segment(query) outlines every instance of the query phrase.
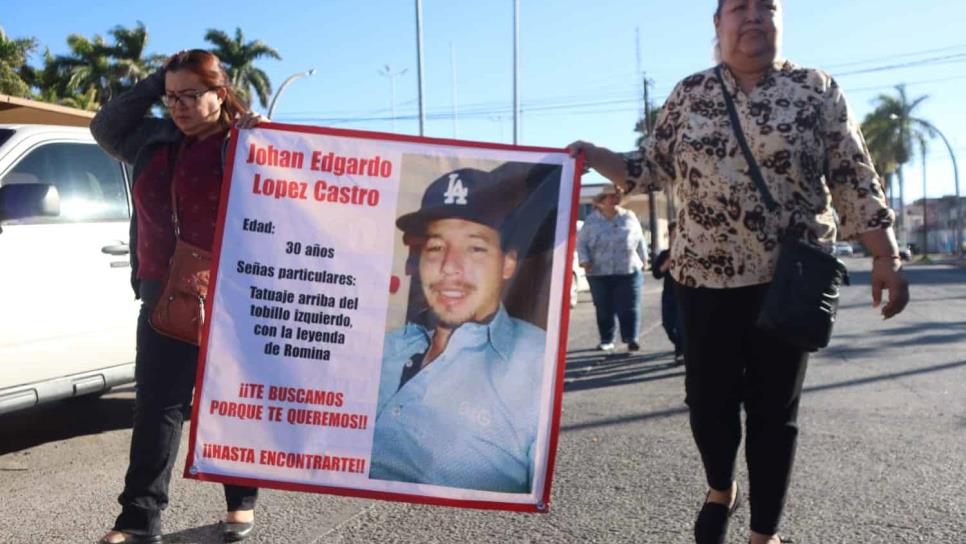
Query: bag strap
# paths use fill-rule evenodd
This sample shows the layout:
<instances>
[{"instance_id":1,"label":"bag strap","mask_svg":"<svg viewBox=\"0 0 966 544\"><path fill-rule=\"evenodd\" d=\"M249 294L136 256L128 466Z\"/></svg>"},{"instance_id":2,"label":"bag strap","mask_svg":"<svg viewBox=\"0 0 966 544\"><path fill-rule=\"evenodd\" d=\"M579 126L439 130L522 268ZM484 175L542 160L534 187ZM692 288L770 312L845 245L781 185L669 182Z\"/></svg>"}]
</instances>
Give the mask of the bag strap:
<instances>
[{"instance_id":1,"label":"bag strap","mask_svg":"<svg viewBox=\"0 0 966 544\"><path fill-rule=\"evenodd\" d=\"M721 72L721 65L717 65L714 70L722 89L732 128L744 156L749 167L749 174L752 178L763 199L766 206L770 211L774 211L779 207L768 188L763 177L757 162L752 153L745 138L732 97L725 85Z\"/></svg>"},{"instance_id":2,"label":"bag strap","mask_svg":"<svg viewBox=\"0 0 966 544\"><path fill-rule=\"evenodd\" d=\"M183 141L169 147L168 152L168 160L170 179L170 189L172 212L172 221L176 238L180 240L180 229L175 184L176 186L175 171L183 143Z\"/></svg>"},{"instance_id":3,"label":"bag strap","mask_svg":"<svg viewBox=\"0 0 966 544\"><path fill-rule=\"evenodd\" d=\"M175 171L182 149L185 144L185 140L183 138L180 142L171 145L168 150L168 162L170 177L170 188L172 212L172 221L175 233L177 239L180 239L180 229L175 184ZM220 163L222 171L224 171L231 132L229 131L223 140L220 147Z\"/></svg>"}]
</instances>

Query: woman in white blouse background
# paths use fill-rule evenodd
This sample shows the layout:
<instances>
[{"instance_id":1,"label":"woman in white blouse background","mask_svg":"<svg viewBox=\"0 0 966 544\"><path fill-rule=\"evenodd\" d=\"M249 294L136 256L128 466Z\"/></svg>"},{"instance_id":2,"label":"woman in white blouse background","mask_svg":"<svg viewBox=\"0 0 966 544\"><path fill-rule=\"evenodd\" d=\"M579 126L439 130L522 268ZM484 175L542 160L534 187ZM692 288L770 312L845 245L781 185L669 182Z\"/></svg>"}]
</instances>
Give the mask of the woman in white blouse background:
<instances>
[{"instance_id":1,"label":"woman in white blouse background","mask_svg":"<svg viewBox=\"0 0 966 544\"><path fill-rule=\"evenodd\" d=\"M826 73L796 65L781 58L782 6L780 0L719 0L713 19L721 65L721 80L712 68L689 76L676 86L661 109L654 133L636 154L622 155L580 140L568 146L572 154L584 153L585 163L626 191L672 188L679 206L677 236L672 248L670 272L676 285L685 339L686 391L692 431L701 457L709 490L693 527L697 543L725 543L729 517L741 502L734 473L742 431L740 415L742 405L746 413L745 446L749 477L752 544L776 544L782 541L777 534L796 450L798 409L807 361L807 353L754 327L765 291L773 275L781 237L790 233L816 245L829 244L838 237L860 239L873 259L871 282L873 307L879 307L885 289L889 298L880 311L886 319L901 313L909 299L892 227L894 215L888 206L863 138L837 83ZM768 188L780 206L770 213L750 174L734 131L742 130ZM731 127L723 93L731 94L741 127Z\"/></svg>"},{"instance_id":2,"label":"woman in white blouse background","mask_svg":"<svg viewBox=\"0 0 966 544\"><path fill-rule=\"evenodd\" d=\"M642 273L647 258L642 228L636 215L631 211L620 206L622 196L613 186L607 185L594 199L595 210L587 217L578 235L577 241L578 263L585 269L595 307L597 324L600 337L599 351L611 351L615 349L615 318L619 322L621 339L627 346L628 351L638 351L640 347L638 333L640 325Z\"/></svg>"}]
</instances>

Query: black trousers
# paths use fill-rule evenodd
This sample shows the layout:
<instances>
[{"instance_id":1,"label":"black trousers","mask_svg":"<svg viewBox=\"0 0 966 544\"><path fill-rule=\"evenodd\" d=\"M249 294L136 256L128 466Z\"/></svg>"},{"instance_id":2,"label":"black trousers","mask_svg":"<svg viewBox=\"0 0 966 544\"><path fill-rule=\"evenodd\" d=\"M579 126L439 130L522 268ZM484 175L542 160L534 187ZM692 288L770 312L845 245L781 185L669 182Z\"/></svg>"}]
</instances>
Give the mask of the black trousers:
<instances>
[{"instance_id":1,"label":"black trousers","mask_svg":"<svg viewBox=\"0 0 966 544\"><path fill-rule=\"evenodd\" d=\"M123 510L115 521L114 529L139 534L161 534L161 512L169 502L168 489L180 442L183 420L189 415L197 367L198 347L163 336L152 329L147 320L161 289L160 281L143 281L140 289L142 304L137 326L137 348L135 373L136 391L129 465L125 478L124 490L118 498ZM224 485L228 511L254 509L258 489L254 488Z\"/></svg>"},{"instance_id":2,"label":"black trousers","mask_svg":"<svg viewBox=\"0 0 966 544\"><path fill-rule=\"evenodd\" d=\"M686 379L686 401L689 407L692 432L704 465L708 485L715 490L729 490L734 477L737 453L742 435L740 409L743 404L746 414L746 461L748 467L752 530L764 534L777 532L791 475L798 433L797 414L807 362L807 353L765 333L754 326L767 285L725 289L691 288L678 284L676 288L685 339Z\"/></svg>"}]
</instances>

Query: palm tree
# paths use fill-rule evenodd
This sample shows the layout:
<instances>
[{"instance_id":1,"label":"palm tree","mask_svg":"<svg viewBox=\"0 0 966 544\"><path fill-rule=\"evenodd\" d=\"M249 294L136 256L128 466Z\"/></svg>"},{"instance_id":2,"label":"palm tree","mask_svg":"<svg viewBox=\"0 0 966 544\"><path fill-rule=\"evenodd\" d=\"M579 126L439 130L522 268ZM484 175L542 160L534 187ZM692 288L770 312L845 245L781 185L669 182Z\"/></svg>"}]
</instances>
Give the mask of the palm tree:
<instances>
[{"instance_id":1,"label":"palm tree","mask_svg":"<svg viewBox=\"0 0 966 544\"><path fill-rule=\"evenodd\" d=\"M113 97L129 89L159 66L164 57L157 55L144 56L149 34L144 24L138 20L136 27L130 29L117 25L109 31L114 43L109 43L99 35L95 35L92 40L77 34L70 34L67 39L70 52L64 55L52 56L49 51L45 53L44 66L41 70L31 69L28 74L29 83L39 89L39 97L43 100L69 105L77 104L84 109L95 109Z\"/></svg>"},{"instance_id":2,"label":"palm tree","mask_svg":"<svg viewBox=\"0 0 966 544\"><path fill-rule=\"evenodd\" d=\"M864 120L862 128L877 167L882 167L884 172L895 172L899 188L899 235L905 243L904 184L902 165L911 159L918 143L921 150L926 150L926 140L936 135L930 125L914 116L915 109L929 97L921 96L910 101L906 93L905 85L897 85L897 95L882 94L875 99L876 107Z\"/></svg>"},{"instance_id":3,"label":"palm tree","mask_svg":"<svg viewBox=\"0 0 966 544\"><path fill-rule=\"evenodd\" d=\"M35 38L27 38L11 39L7 37L2 27L0 27L0 93L21 97L26 97L30 95L30 85L24 81L24 71L27 66L27 56L36 49L37 43Z\"/></svg>"},{"instance_id":4,"label":"palm tree","mask_svg":"<svg viewBox=\"0 0 966 544\"><path fill-rule=\"evenodd\" d=\"M149 36L146 28L143 22L137 20L137 24L132 30L119 25L109 31L115 42L110 53L114 61L113 72L115 92L122 92L128 89L158 68L164 59L163 55L150 55L145 58L144 54Z\"/></svg>"},{"instance_id":5,"label":"palm tree","mask_svg":"<svg viewBox=\"0 0 966 544\"><path fill-rule=\"evenodd\" d=\"M231 82L245 101L251 102L252 90L257 96L262 107L266 109L272 90L271 84L267 74L253 64L258 58L266 57L281 60L278 52L260 40L254 40L246 43L241 29L236 27L234 40L221 30L209 29L205 35L205 40L211 43L215 46L212 52L218 56L225 65Z\"/></svg>"},{"instance_id":6,"label":"palm tree","mask_svg":"<svg viewBox=\"0 0 966 544\"><path fill-rule=\"evenodd\" d=\"M64 106L90 111L95 111L101 106L96 97L97 89L91 86L85 93L75 94L71 96L57 98L56 102Z\"/></svg>"}]
</instances>

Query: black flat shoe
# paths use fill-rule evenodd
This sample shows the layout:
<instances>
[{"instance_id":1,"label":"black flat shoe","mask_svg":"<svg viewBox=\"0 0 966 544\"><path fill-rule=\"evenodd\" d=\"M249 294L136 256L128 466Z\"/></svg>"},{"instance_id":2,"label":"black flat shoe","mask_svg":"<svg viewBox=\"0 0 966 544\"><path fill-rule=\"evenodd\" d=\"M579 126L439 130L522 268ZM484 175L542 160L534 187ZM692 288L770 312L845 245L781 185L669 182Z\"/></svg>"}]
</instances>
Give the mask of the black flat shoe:
<instances>
[{"instance_id":1,"label":"black flat shoe","mask_svg":"<svg viewBox=\"0 0 966 544\"><path fill-rule=\"evenodd\" d=\"M252 532L254 528L254 522L223 522L221 524L221 531L223 542L237 542L246 539Z\"/></svg>"},{"instance_id":2,"label":"black flat shoe","mask_svg":"<svg viewBox=\"0 0 966 544\"><path fill-rule=\"evenodd\" d=\"M157 544L163 542L162 535L144 535L122 532L125 536L125 539L117 543L114 543L106 539L105 537L98 541L98 544Z\"/></svg>"},{"instance_id":3,"label":"black flat shoe","mask_svg":"<svg viewBox=\"0 0 966 544\"><path fill-rule=\"evenodd\" d=\"M740 504L740 490L736 488L736 495L731 507L719 503L709 502L710 490L695 522L694 529L695 543L700 544L724 544L726 540L727 528L729 520Z\"/></svg>"}]
</instances>

